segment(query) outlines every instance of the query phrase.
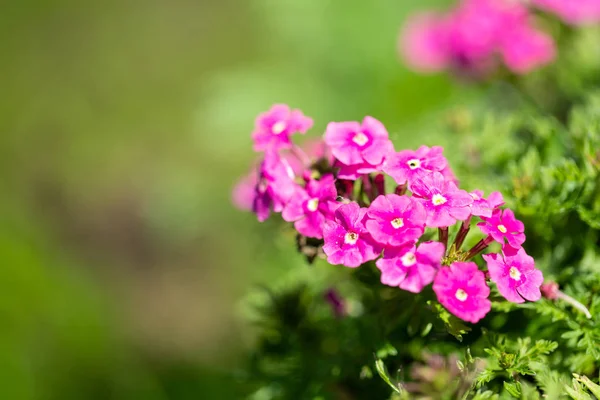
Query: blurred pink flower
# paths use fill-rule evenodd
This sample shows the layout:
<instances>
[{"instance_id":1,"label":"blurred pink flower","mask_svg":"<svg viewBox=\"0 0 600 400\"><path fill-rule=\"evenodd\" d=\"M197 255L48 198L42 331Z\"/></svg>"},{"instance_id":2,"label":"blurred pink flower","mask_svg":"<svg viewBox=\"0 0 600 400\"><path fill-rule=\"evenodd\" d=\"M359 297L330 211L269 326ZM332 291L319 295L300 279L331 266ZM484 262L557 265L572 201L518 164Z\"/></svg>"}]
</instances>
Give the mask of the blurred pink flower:
<instances>
[{"instance_id":1,"label":"blurred pink flower","mask_svg":"<svg viewBox=\"0 0 600 400\"><path fill-rule=\"evenodd\" d=\"M543 282L543 275L541 271L535 268L535 263L533 258L525 253L525 249L521 248L514 255L510 256L503 252L503 254L486 254L482 256L487 263L490 278L497 286L499 293L508 300L515 303L522 303L526 300L533 301L538 301L541 297L540 287Z\"/></svg>"},{"instance_id":2,"label":"blurred pink flower","mask_svg":"<svg viewBox=\"0 0 600 400\"><path fill-rule=\"evenodd\" d=\"M441 266L441 260L445 252L444 245L439 242L426 242L421 244L417 249L413 243L407 243L400 247L388 248L384 249L384 256L376 262L377 267L381 270L381 283L391 286L397 286L404 290L415 293L419 293L424 287L432 282L438 270Z\"/></svg>"},{"instance_id":3,"label":"blurred pink flower","mask_svg":"<svg viewBox=\"0 0 600 400\"><path fill-rule=\"evenodd\" d=\"M336 209L334 219L326 221L323 234L324 240L323 251L327 256L327 260L330 264L337 265L341 264L348 267L355 268L368 261L373 260L378 257L381 251L377 246L368 233L364 225L364 221L367 210L366 208L361 208L357 203L352 202L347 204L343 204Z\"/></svg>"},{"instance_id":4,"label":"blurred pink flower","mask_svg":"<svg viewBox=\"0 0 600 400\"><path fill-rule=\"evenodd\" d=\"M569 24L578 25L588 24L600 22L600 0L531 0L533 4L544 10L554 13L565 22Z\"/></svg>"},{"instance_id":5,"label":"blurred pink flower","mask_svg":"<svg viewBox=\"0 0 600 400\"><path fill-rule=\"evenodd\" d=\"M232 201L235 207L244 211L252 211L256 187L258 180L258 173L254 167L248 174L237 182L232 191Z\"/></svg>"},{"instance_id":6,"label":"blurred pink flower","mask_svg":"<svg viewBox=\"0 0 600 400\"><path fill-rule=\"evenodd\" d=\"M544 33L528 27L522 27L520 28L515 28L505 33L502 39L500 51L503 57L504 62L508 68L517 73L524 74L550 62L556 57L556 51L553 39L548 35Z\"/></svg>"},{"instance_id":7,"label":"blurred pink flower","mask_svg":"<svg viewBox=\"0 0 600 400\"><path fill-rule=\"evenodd\" d=\"M454 262L448 267L442 267L436 276L433 285L433 289L440 303L450 312L463 320L476 323L484 317L491 310L491 303L488 298L490 290L486 283L484 273L478 270L477 265L472 262Z\"/></svg>"},{"instance_id":8,"label":"blurred pink flower","mask_svg":"<svg viewBox=\"0 0 600 400\"><path fill-rule=\"evenodd\" d=\"M444 16L434 13L423 13L414 16L406 23L401 34L400 50L407 64L413 69L423 72L436 72L446 69L450 65L452 56L448 40L449 22Z\"/></svg>"},{"instance_id":9,"label":"blurred pink flower","mask_svg":"<svg viewBox=\"0 0 600 400\"><path fill-rule=\"evenodd\" d=\"M444 15L428 13L414 16L407 24L401 36L401 49L406 62L416 70L424 72L437 71L450 68L464 71L476 76L484 74L495 67L496 55L501 54L507 67L516 73L524 73L550 62L555 56L554 45L550 37L534 29L530 21L528 10L525 6L517 1L491 0L463 0L455 9Z\"/></svg>"},{"instance_id":10,"label":"blurred pink flower","mask_svg":"<svg viewBox=\"0 0 600 400\"><path fill-rule=\"evenodd\" d=\"M291 148L292 144L290 140L290 136L295 133L304 133L313 126L313 120L307 117L299 110L291 110L290 107L284 104L275 104L266 112L259 115L255 122L255 128L252 134L254 142L254 151L264 151L268 149L276 150L286 148Z\"/></svg>"}]
</instances>

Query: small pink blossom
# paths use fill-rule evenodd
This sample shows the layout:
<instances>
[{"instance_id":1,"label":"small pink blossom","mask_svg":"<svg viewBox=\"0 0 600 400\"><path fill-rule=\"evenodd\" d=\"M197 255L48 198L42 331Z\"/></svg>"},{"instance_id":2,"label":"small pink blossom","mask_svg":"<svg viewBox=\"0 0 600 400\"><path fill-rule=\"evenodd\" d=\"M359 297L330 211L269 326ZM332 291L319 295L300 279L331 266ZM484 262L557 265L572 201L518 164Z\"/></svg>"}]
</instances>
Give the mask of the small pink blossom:
<instances>
[{"instance_id":1,"label":"small pink blossom","mask_svg":"<svg viewBox=\"0 0 600 400\"><path fill-rule=\"evenodd\" d=\"M264 151L270 148L274 150L285 148L291 148L292 144L290 140L290 136L295 133L304 133L313 126L313 120L305 116L301 111L296 109L292 110L286 104L274 104L270 110L259 115L255 122L255 128L252 134L255 151Z\"/></svg>"},{"instance_id":2,"label":"small pink blossom","mask_svg":"<svg viewBox=\"0 0 600 400\"><path fill-rule=\"evenodd\" d=\"M408 150L404 150L393 153L387 157L382 170L389 175L399 184L404 184L409 183L415 178L421 175L425 172L442 171L447 167L448 163L446 159L442 154L444 149L439 146L434 146L430 148L426 146L421 146L416 151Z\"/></svg>"},{"instance_id":3,"label":"small pink blossom","mask_svg":"<svg viewBox=\"0 0 600 400\"><path fill-rule=\"evenodd\" d=\"M558 283L551 281L544 283L540 286L540 291L542 296L550 300L556 300L559 296L561 292L560 292Z\"/></svg>"},{"instance_id":4,"label":"small pink blossom","mask_svg":"<svg viewBox=\"0 0 600 400\"><path fill-rule=\"evenodd\" d=\"M510 256L505 253L501 254L485 254L483 257L487 263L489 273L492 281L496 284L501 295L511 302L518 303L522 303L526 300L533 301L538 301L541 297L540 287L543 282L543 275L541 271L535 268L535 263L533 258L526 254L523 248L520 248L515 255Z\"/></svg>"},{"instance_id":5,"label":"small pink blossom","mask_svg":"<svg viewBox=\"0 0 600 400\"><path fill-rule=\"evenodd\" d=\"M357 180L360 176L374 172L378 171L379 167L374 166L370 164L366 163L357 164L348 166L336 161L333 166L339 169L336 176L340 179L351 180Z\"/></svg>"},{"instance_id":6,"label":"small pink blossom","mask_svg":"<svg viewBox=\"0 0 600 400\"><path fill-rule=\"evenodd\" d=\"M254 167L247 175L239 180L234 187L232 193L232 201L235 207L244 211L252 211L256 187L258 180L258 173Z\"/></svg>"},{"instance_id":7,"label":"small pink blossom","mask_svg":"<svg viewBox=\"0 0 600 400\"><path fill-rule=\"evenodd\" d=\"M475 190L469 193L473 199L473 203L471 205L471 214L475 216L490 218L494 210L500 206L504 204L503 195L499 192L492 192L487 200L483 196L483 191L479 190Z\"/></svg>"},{"instance_id":8,"label":"small pink blossom","mask_svg":"<svg viewBox=\"0 0 600 400\"><path fill-rule=\"evenodd\" d=\"M490 193L487 199L487 200L489 204L494 210L504 205L505 203L503 196L500 192L497 191Z\"/></svg>"},{"instance_id":9,"label":"small pink blossom","mask_svg":"<svg viewBox=\"0 0 600 400\"><path fill-rule=\"evenodd\" d=\"M446 167L440 171L446 181L453 182L457 187L459 184L459 182L456 176L451 168L449 164Z\"/></svg>"},{"instance_id":10,"label":"small pink blossom","mask_svg":"<svg viewBox=\"0 0 600 400\"><path fill-rule=\"evenodd\" d=\"M509 69L519 74L524 74L549 63L556 58L556 50L552 37L544 33L528 27L522 27L510 30L506 32L502 39L501 46L501 52L504 62Z\"/></svg>"},{"instance_id":11,"label":"small pink blossom","mask_svg":"<svg viewBox=\"0 0 600 400\"><path fill-rule=\"evenodd\" d=\"M384 249L384 256L376 262L377 267L381 270L381 283L391 286L397 286L404 290L415 293L419 293L424 287L432 282L438 270L441 266L441 260L445 252L444 245L439 242L423 242L417 249L413 243L407 243L400 247L388 248Z\"/></svg>"},{"instance_id":12,"label":"small pink blossom","mask_svg":"<svg viewBox=\"0 0 600 400\"><path fill-rule=\"evenodd\" d=\"M355 268L368 261L373 260L378 257L381 251L377 246L368 233L364 225L364 221L367 210L366 208L361 208L355 201L338 207L334 214L334 220L327 220L323 231L324 241L323 250L327 256L327 260L330 264L337 265L341 264L351 268Z\"/></svg>"},{"instance_id":13,"label":"small pink blossom","mask_svg":"<svg viewBox=\"0 0 600 400\"><path fill-rule=\"evenodd\" d=\"M415 179L409 187L415 196L423 205L427 213L427 218L426 225L430 227L447 227L453 225L458 220L466 220L471 214L470 206L473 202L473 199L466 191L458 189L454 183L446 181L440 172L434 172Z\"/></svg>"},{"instance_id":14,"label":"small pink blossom","mask_svg":"<svg viewBox=\"0 0 600 400\"><path fill-rule=\"evenodd\" d=\"M274 151L267 151L259 169L259 175L254 197L252 210L256 213L258 220L262 222L268 218L271 209L275 212L281 212L286 204L294 195L298 191L299 187L294 181L294 173L290 165Z\"/></svg>"},{"instance_id":15,"label":"small pink blossom","mask_svg":"<svg viewBox=\"0 0 600 400\"><path fill-rule=\"evenodd\" d=\"M328 174L323 176L320 180L312 180L308 182L305 189L299 189L286 205L282 213L282 218L289 222L295 221L294 226L299 233L305 236L317 238L323 238L323 229L326 219L332 217L334 209L339 205L335 200L337 196L337 192L332 174Z\"/></svg>"},{"instance_id":16,"label":"small pink blossom","mask_svg":"<svg viewBox=\"0 0 600 400\"><path fill-rule=\"evenodd\" d=\"M600 0L532 0L532 3L540 8L548 11L554 13L564 21L569 24L578 25L596 23L600 21Z\"/></svg>"},{"instance_id":17,"label":"small pink blossom","mask_svg":"<svg viewBox=\"0 0 600 400\"><path fill-rule=\"evenodd\" d=\"M372 166L377 166L381 164L387 154L393 151L393 146L389 138L388 132L382 123L374 118L366 116L361 124L357 122L332 122L328 124L325 134L325 142L331 149L332 154L336 158L343 164L347 166L361 164L368 164Z\"/></svg>"},{"instance_id":18,"label":"small pink blossom","mask_svg":"<svg viewBox=\"0 0 600 400\"><path fill-rule=\"evenodd\" d=\"M374 240L384 245L395 246L399 246L407 242L415 243L423 233L427 215L425 210L419 202L408 196L399 196L395 194L379 195L370 205L367 212L368 219L365 225Z\"/></svg>"},{"instance_id":19,"label":"small pink blossom","mask_svg":"<svg viewBox=\"0 0 600 400\"><path fill-rule=\"evenodd\" d=\"M491 236L496 241L502 244L507 241L510 246L517 249L525 242L524 225L522 222L516 219L513 212L509 209L502 210L496 209L490 218L483 217L484 221L477 224L477 225L483 233Z\"/></svg>"},{"instance_id":20,"label":"small pink blossom","mask_svg":"<svg viewBox=\"0 0 600 400\"><path fill-rule=\"evenodd\" d=\"M433 289L440 303L450 312L463 320L476 323L484 317L491 310L491 303L488 299L490 290L486 283L484 273L478 270L477 265L472 262L454 262L448 267L442 267L439 271L434 280Z\"/></svg>"}]
</instances>

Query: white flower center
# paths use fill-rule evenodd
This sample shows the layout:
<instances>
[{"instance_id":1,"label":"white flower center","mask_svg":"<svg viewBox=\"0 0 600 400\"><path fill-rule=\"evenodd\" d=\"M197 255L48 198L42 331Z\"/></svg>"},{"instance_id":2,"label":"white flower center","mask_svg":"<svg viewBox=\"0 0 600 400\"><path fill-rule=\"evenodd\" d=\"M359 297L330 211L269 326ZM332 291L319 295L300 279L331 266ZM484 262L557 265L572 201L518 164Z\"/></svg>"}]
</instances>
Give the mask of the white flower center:
<instances>
[{"instance_id":1,"label":"white flower center","mask_svg":"<svg viewBox=\"0 0 600 400\"><path fill-rule=\"evenodd\" d=\"M414 253L410 252L407 253L401 257L401 261L404 266L407 267L413 266L417 261Z\"/></svg>"},{"instance_id":2,"label":"white flower center","mask_svg":"<svg viewBox=\"0 0 600 400\"><path fill-rule=\"evenodd\" d=\"M311 198L307 203L307 209L312 212L314 212L318 209L319 205L319 199L317 198Z\"/></svg>"},{"instance_id":3,"label":"white flower center","mask_svg":"<svg viewBox=\"0 0 600 400\"><path fill-rule=\"evenodd\" d=\"M519 270L513 266L511 266L509 270L509 276L514 280L520 280L521 276L521 274Z\"/></svg>"},{"instance_id":4,"label":"white flower center","mask_svg":"<svg viewBox=\"0 0 600 400\"><path fill-rule=\"evenodd\" d=\"M363 133L361 132L359 132L355 134L352 140L355 143L360 146L364 146L369 140L367 136Z\"/></svg>"},{"instance_id":5,"label":"white flower center","mask_svg":"<svg viewBox=\"0 0 600 400\"><path fill-rule=\"evenodd\" d=\"M412 159L408 161L407 164L411 170L413 170L421 167L421 161L418 159Z\"/></svg>"},{"instance_id":6,"label":"white flower center","mask_svg":"<svg viewBox=\"0 0 600 400\"><path fill-rule=\"evenodd\" d=\"M357 233L353 232L347 232L344 237L344 241L346 244L353 245L356 243L359 237L359 236Z\"/></svg>"},{"instance_id":7,"label":"white flower center","mask_svg":"<svg viewBox=\"0 0 600 400\"><path fill-rule=\"evenodd\" d=\"M466 301L467 297L468 299L468 294L462 289L458 289L455 294L456 299L462 302Z\"/></svg>"},{"instance_id":8,"label":"white flower center","mask_svg":"<svg viewBox=\"0 0 600 400\"><path fill-rule=\"evenodd\" d=\"M402 218L399 217L394 219L390 222L392 226L394 229L398 229L404 226L404 222Z\"/></svg>"},{"instance_id":9,"label":"white flower center","mask_svg":"<svg viewBox=\"0 0 600 400\"><path fill-rule=\"evenodd\" d=\"M273 134L278 135L282 133L287 127L287 125L285 121L279 121L274 124L273 123L272 130L271 128Z\"/></svg>"},{"instance_id":10,"label":"white flower center","mask_svg":"<svg viewBox=\"0 0 600 400\"><path fill-rule=\"evenodd\" d=\"M443 195L439 194L434 194L432 198L432 203L436 206L442 205L443 204L447 202L447 200Z\"/></svg>"},{"instance_id":11,"label":"white flower center","mask_svg":"<svg viewBox=\"0 0 600 400\"><path fill-rule=\"evenodd\" d=\"M497 226L497 228L501 233L505 233L507 232L507 228L502 224L501 224Z\"/></svg>"}]
</instances>

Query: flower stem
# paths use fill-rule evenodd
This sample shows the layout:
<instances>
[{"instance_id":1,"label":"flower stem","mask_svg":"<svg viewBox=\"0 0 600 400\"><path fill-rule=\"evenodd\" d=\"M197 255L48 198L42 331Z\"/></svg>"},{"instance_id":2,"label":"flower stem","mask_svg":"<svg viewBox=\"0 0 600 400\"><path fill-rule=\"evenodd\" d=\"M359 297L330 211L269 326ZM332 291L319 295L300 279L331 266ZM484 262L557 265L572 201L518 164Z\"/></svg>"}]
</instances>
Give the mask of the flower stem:
<instances>
[{"instance_id":1,"label":"flower stem","mask_svg":"<svg viewBox=\"0 0 600 400\"><path fill-rule=\"evenodd\" d=\"M384 176L383 174L379 174L375 176L374 181L374 185L376 189L377 193L377 195L385 195L385 181Z\"/></svg>"},{"instance_id":2,"label":"flower stem","mask_svg":"<svg viewBox=\"0 0 600 400\"><path fill-rule=\"evenodd\" d=\"M293 145L291 150L293 154L297 157L302 164L306 167L310 166L311 162L311 160L308 156L299 146L295 145Z\"/></svg>"},{"instance_id":3,"label":"flower stem","mask_svg":"<svg viewBox=\"0 0 600 400\"><path fill-rule=\"evenodd\" d=\"M459 251L470 229L470 222L471 218L470 216L467 220L463 221L455 239L454 244L455 249Z\"/></svg>"},{"instance_id":4,"label":"flower stem","mask_svg":"<svg viewBox=\"0 0 600 400\"><path fill-rule=\"evenodd\" d=\"M405 184L403 185L398 185L395 190L395 194L399 195L403 195L405 194L407 189L407 185Z\"/></svg>"},{"instance_id":5,"label":"flower stem","mask_svg":"<svg viewBox=\"0 0 600 400\"><path fill-rule=\"evenodd\" d=\"M448 243L448 227L440 227L439 229L438 227L438 232L439 240L444 246L445 251L447 251Z\"/></svg>"},{"instance_id":6,"label":"flower stem","mask_svg":"<svg viewBox=\"0 0 600 400\"><path fill-rule=\"evenodd\" d=\"M586 317L586 318L591 319L592 317L591 313L589 311L583 304L571 297L559 290L556 294L556 298L564 301L571 305L576 309L583 313Z\"/></svg>"},{"instance_id":7,"label":"flower stem","mask_svg":"<svg viewBox=\"0 0 600 400\"><path fill-rule=\"evenodd\" d=\"M474 247L469 250L465 259L466 260L467 260L473 257L488 247L489 243L493 241L492 237L488 235L486 238L480 240Z\"/></svg>"},{"instance_id":8,"label":"flower stem","mask_svg":"<svg viewBox=\"0 0 600 400\"><path fill-rule=\"evenodd\" d=\"M375 189L373 185L372 184L370 175L364 175L360 178L362 178L362 187L364 192L367 196L367 197L371 202L375 197Z\"/></svg>"}]
</instances>

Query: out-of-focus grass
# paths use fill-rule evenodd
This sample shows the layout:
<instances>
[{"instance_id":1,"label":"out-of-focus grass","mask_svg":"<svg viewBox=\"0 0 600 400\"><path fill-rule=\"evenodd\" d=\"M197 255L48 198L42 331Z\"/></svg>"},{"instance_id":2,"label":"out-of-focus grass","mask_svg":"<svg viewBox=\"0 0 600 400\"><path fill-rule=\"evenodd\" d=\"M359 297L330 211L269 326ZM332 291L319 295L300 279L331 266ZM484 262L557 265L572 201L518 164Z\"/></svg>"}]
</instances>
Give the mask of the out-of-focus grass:
<instances>
[{"instance_id":1,"label":"out-of-focus grass","mask_svg":"<svg viewBox=\"0 0 600 400\"><path fill-rule=\"evenodd\" d=\"M0 333L0 397L13 399L172 398L232 398L224 371L234 365L248 335L233 309L252 284L272 281L285 270L302 264L289 236L272 234L278 224L258 225L253 216L234 211L229 201L231 187L253 159L249 134L256 114L276 102L286 102L316 118L312 136L318 136L329 120L355 120L371 114L387 124L398 147L412 147L428 139L412 134L426 113L461 97L444 77L419 77L401 67L395 51L398 29L408 10L437 2L410 4L406 1L333 1L229 0L194 2L182 0L118 1L94 2L23 0L6 3L0 16L0 133L0 224L0 310L3 316Z\"/></svg>"}]
</instances>

